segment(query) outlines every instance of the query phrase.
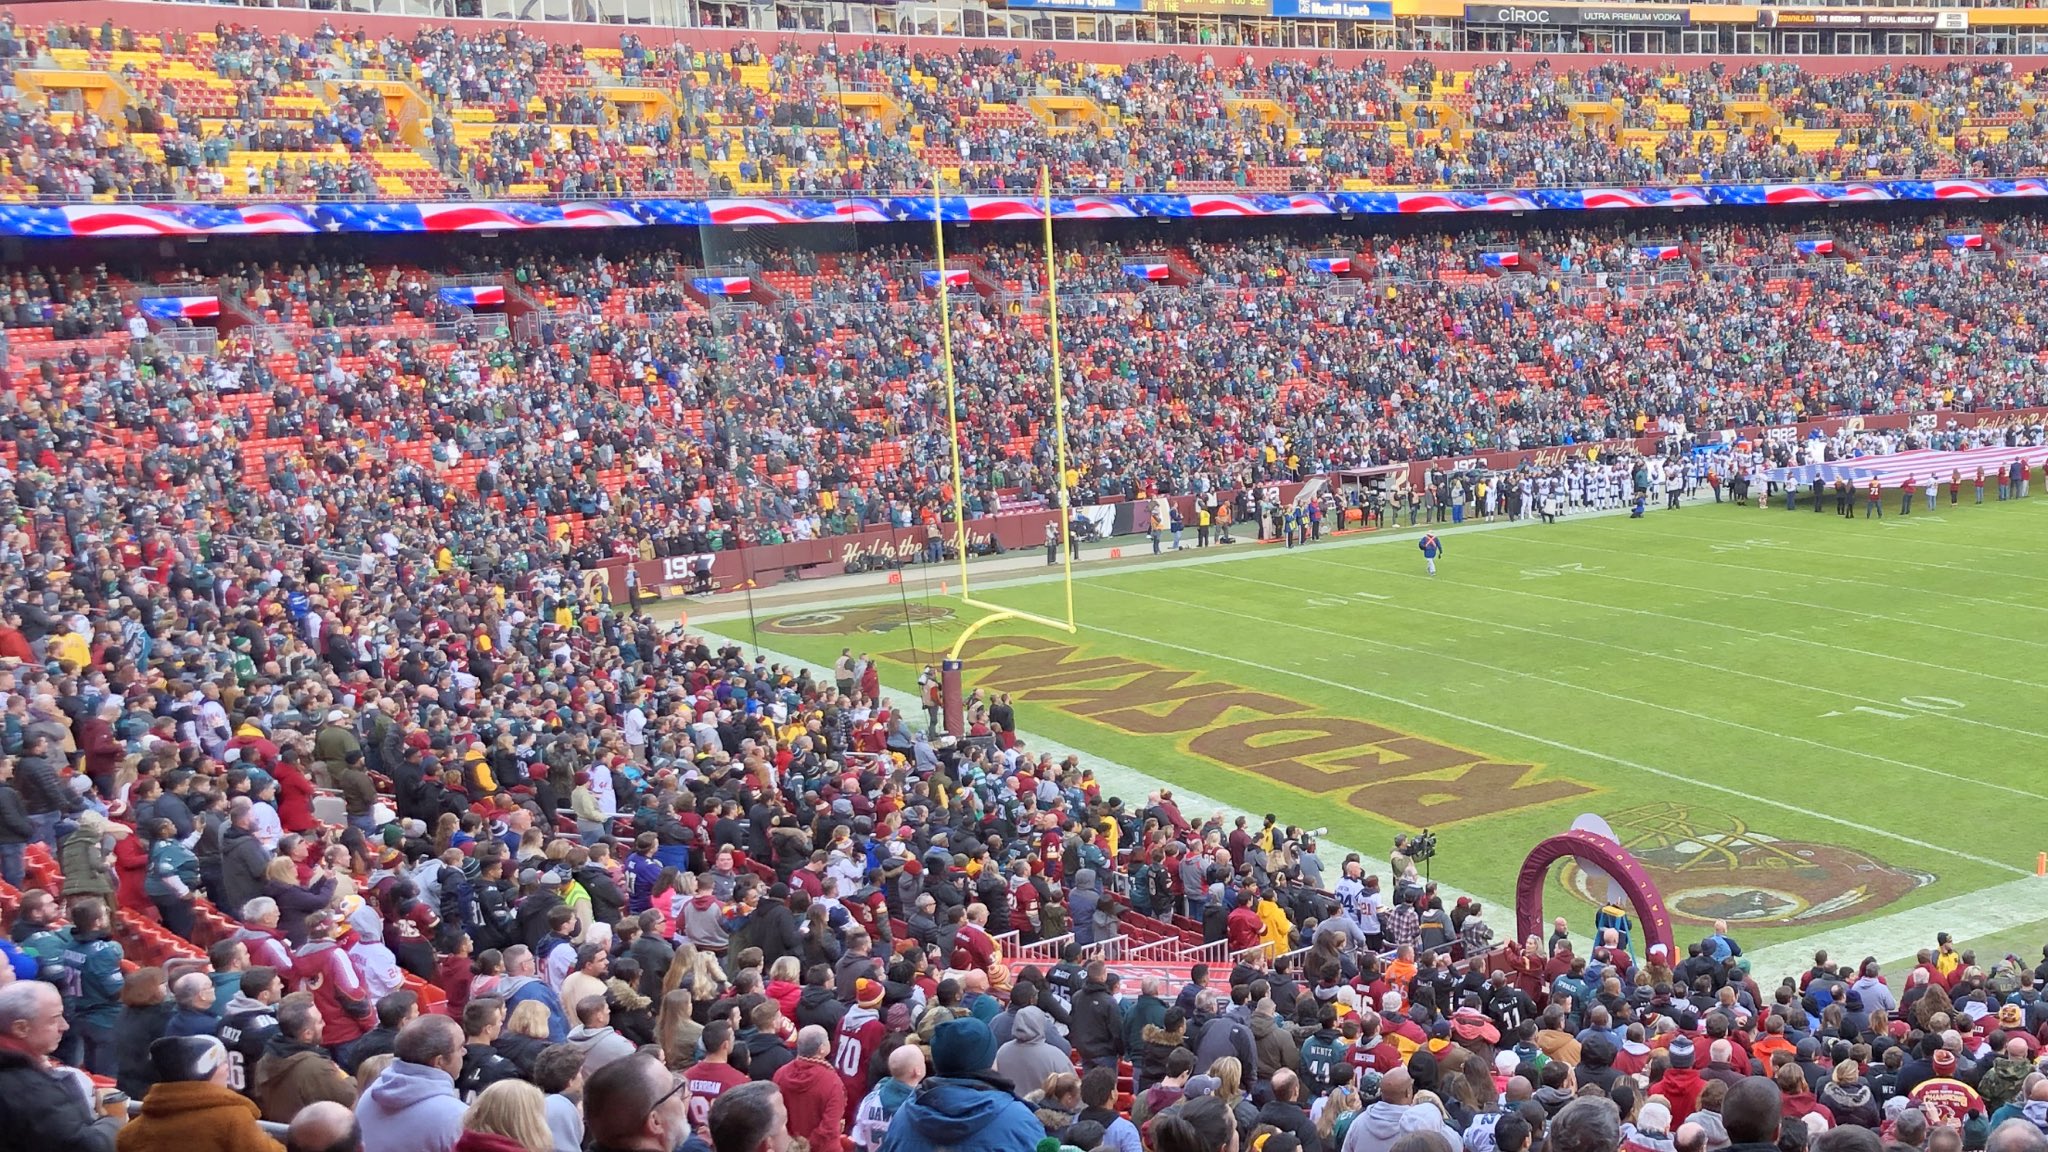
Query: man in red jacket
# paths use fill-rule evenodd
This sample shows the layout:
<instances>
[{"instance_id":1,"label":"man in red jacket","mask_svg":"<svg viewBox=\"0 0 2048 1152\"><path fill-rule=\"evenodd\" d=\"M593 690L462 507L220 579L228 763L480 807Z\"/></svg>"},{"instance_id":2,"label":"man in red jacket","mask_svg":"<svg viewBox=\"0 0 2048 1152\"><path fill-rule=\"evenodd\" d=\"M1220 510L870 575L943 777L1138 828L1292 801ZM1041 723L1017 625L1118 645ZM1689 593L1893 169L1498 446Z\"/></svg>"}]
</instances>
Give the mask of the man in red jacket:
<instances>
[{"instance_id":1,"label":"man in red jacket","mask_svg":"<svg viewBox=\"0 0 2048 1152\"><path fill-rule=\"evenodd\" d=\"M787 1129L792 1139L806 1139L812 1152L842 1152L847 1099L841 1075L827 1062L831 1038L823 1027L811 1024L800 1030L796 1038L797 1058L776 1071L772 1079L782 1093L788 1116Z\"/></svg>"},{"instance_id":2,"label":"man in red jacket","mask_svg":"<svg viewBox=\"0 0 2048 1152\"><path fill-rule=\"evenodd\" d=\"M374 1019L367 983L359 962L346 947L354 930L332 911L320 911L307 918L308 942L296 953L295 970L300 989L313 993L323 1024L320 1043L335 1053L339 1063L347 1064L347 1049L367 1032Z\"/></svg>"},{"instance_id":3,"label":"man in red jacket","mask_svg":"<svg viewBox=\"0 0 2048 1152\"><path fill-rule=\"evenodd\" d=\"M114 725L121 717L125 706L118 700L109 700L78 725L77 743L83 758L86 773L101 796L110 800L114 798L115 777L121 760L126 753L125 744L117 737Z\"/></svg>"},{"instance_id":4,"label":"man in red jacket","mask_svg":"<svg viewBox=\"0 0 2048 1152\"><path fill-rule=\"evenodd\" d=\"M1652 1084L1650 1090L1652 1094L1664 1096L1674 1117L1686 1117L1698 1110L1697 1104L1705 1083L1695 1068L1695 1046L1689 1037L1681 1035L1666 1048L1672 1065L1661 1079Z\"/></svg>"},{"instance_id":5,"label":"man in red jacket","mask_svg":"<svg viewBox=\"0 0 2048 1152\"><path fill-rule=\"evenodd\" d=\"M1237 907L1232 910L1226 919L1226 936L1228 950L1234 953L1250 948L1260 943L1264 936L1264 921L1254 908L1255 894L1249 891L1239 892Z\"/></svg>"},{"instance_id":6,"label":"man in red jacket","mask_svg":"<svg viewBox=\"0 0 2048 1152\"><path fill-rule=\"evenodd\" d=\"M277 806L280 825L288 832L303 834L313 829L315 822L312 810L312 803L315 793L315 786L298 764L296 754L281 757L271 772L277 782Z\"/></svg>"}]
</instances>

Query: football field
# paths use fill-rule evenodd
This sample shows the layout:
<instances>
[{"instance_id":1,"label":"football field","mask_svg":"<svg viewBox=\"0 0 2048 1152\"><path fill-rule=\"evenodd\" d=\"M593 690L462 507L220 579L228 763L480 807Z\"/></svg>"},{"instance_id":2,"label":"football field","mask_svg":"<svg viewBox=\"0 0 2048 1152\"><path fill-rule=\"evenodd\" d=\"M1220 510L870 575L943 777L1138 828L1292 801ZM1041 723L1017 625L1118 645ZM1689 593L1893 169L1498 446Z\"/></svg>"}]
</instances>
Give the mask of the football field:
<instances>
[{"instance_id":1,"label":"football field","mask_svg":"<svg viewBox=\"0 0 2048 1152\"><path fill-rule=\"evenodd\" d=\"M1428 576L1411 531L1354 535L1292 550L1248 544L1076 571L1077 635L1006 621L977 632L965 650L968 686L1011 695L1028 749L1076 752L1130 802L1164 783L1193 818L1214 805L1328 831L1323 858L1334 874L1333 844L1383 860L1394 833L1430 826L1441 834L1434 879L1484 900L1497 933L1511 932L1514 876L1529 847L1588 813L1600 815L1659 883L1684 943L1721 917L1773 973L1801 970L1816 945L1843 959L1903 957L1945 928L1985 949L2035 958L2048 935L2048 882L2035 878L2037 854L2047 849L2048 661L2048 497L1973 506L1966 488L1961 505L1901 517L1892 492L1883 521L1699 502L1637 520L1611 515L1445 528L1438 575ZM885 692L915 710L914 681L980 613L939 591L951 569L907 570L900 590L756 612L759 646L825 671L843 646L880 659ZM1065 591L1054 576L975 581L981 599L1059 616ZM1546 882L1547 909L1583 925L1605 887L1561 863ZM750 623L724 606L700 627L748 643Z\"/></svg>"}]
</instances>

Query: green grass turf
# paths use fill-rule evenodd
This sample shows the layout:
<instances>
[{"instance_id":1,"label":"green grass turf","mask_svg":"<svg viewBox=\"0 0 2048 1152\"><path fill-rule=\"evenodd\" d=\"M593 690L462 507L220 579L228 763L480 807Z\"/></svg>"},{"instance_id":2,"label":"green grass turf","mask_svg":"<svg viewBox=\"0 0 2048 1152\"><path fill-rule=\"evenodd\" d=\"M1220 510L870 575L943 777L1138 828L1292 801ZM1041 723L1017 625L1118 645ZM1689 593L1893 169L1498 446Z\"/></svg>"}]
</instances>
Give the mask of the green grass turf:
<instances>
[{"instance_id":1,"label":"green grass turf","mask_svg":"<svg viewBox=\"0 0 2048 1152\"><path fill-rule=\"evenodd\" d=\"M1199 731L1142 736L1078 714L1041 690L1016 692L1020 727L1250 811L1329 831L1329 839L1382 856L1400 814L1496 809L1445 821L1436 878L1491 897L1507 896L1526 850L1588 810L1612 818L1623 839L1660 862L1684 941L1715 913L1736 919L1746 945L1782 943L2028 876L2048 840L2039 757L2048 728L2048 499L1963 506L1899 518L1893 494L1883 522L1707 503L1637 521L1607 515L1488 531L1448 530L1439 576L1429 578L1411 537L1340 540L1223 563L1171 562L1095 573L1074 585L1081 658L1121 657L1199 674L1303 705L1315 716L1353 718L1529 769L1521 785L1563 780L1591 790L1522 807L1499 784L1470 788L1450 769L1442 793L1405 784L1396 803L1346 803L1354 783L1376 779L1368 761L1341 789L1317 785L1349 749L1313 757L1297 788L1205 756ZM761 644L826 665L843 645L925 661L980 613L923 591L924 574L909 577L913 603L952 606L955 619L874 635L761 633ZM1043 582L981 591L983 599L1051 616L1063 611L1060 585ZM2039 930L2006 927L1982 937L2034 957ZM1050 629L1004 621L979 635L1057 637ZM1205 725L1210 731L1261 716L1238 708ZM1567 881L1554 869L1547 897L1563 912ZM885 664L885 680L906 684L916 669ZM988 661L969 661L968 684L988 674Z\"/></svg>"}]
</instances>

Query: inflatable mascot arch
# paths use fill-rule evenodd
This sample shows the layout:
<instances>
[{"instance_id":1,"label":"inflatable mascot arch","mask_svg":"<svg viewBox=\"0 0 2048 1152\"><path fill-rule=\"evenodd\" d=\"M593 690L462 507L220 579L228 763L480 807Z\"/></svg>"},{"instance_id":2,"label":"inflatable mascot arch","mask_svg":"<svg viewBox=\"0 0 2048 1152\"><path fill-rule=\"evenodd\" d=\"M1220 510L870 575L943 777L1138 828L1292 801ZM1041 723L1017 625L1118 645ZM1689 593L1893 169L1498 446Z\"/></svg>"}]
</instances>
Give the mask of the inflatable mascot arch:
<instances>
[{"instance_id":1,"label":"inflatable mascot arch","mask_svg":"<svg viewBox=\"0 0 2048 1152\"><path fill-rule=\"evenodd\" d=\"M1675 955L1675 943L1670 916L1658 890L1636 858L1605 830L1604 820L1583 820L1570 831L1545 839L1533 848L1520 870L1516 892L1517 941L1547 936L1542 895L1552 863L1571 856L1590 873L1604 874L1610 881L1611 897L1625 899L1635 912L1641 926L1642 949L1631 953L1643 957L1660 944L1668 963ZM1616 926L1614 909L1602 912L1601 926ZM1621 923L1625 949L1631 943L1625 919Z\"/></svg>"}]
</instances>

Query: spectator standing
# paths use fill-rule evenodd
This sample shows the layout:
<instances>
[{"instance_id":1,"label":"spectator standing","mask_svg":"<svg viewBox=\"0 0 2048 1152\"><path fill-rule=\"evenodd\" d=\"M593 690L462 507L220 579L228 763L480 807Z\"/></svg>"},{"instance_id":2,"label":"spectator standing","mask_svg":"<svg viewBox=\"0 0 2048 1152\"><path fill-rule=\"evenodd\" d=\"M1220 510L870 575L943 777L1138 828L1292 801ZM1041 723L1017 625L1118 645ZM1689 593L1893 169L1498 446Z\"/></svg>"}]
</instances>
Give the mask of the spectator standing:
<instances>
[{"instance_id":1,"label":"spectator standing","mask_svg":"<svg viewBox=\"0 0 2048 1152\"><path fill-rule=\"evenodd\" d=\"M63 999L50 984L26 979L0 988L0 1128L20 1148L74 1148L89 1152L111 1152L127 1118L126 1103L96 1104L90 1081L78 1071L53 1064L51 1059L66 1029Z\"/></svg>"},{"instance_id":2,"label":"spectator standing","mask_svg":"<svg viewBox=\"0 0 2048 1152\"><path fill-rule=\"evenodd\" d=\"M116 892L113 857L107 849L107 836L122 839L131 835L131 829L121 824L111 824L97 812L89 810L80 814L76 829L66 836L58 854L60 868L65 878L64 891L67 898L73 900L89 896L111 901Z\"/></svg>"},{"instance_id":3,"label":"spectator standing","mask_svg":"<svg viewBox=\"0 0 2048 1152\"><path fill-rule=\"evenodd\" d=\"M178 836L175 825L169 819L159 819L149 826L151 839L144 890L159 914L166 929L181 937L190 937L196 893L200 885L199 863L193 852Z\"/></svg>"},{"instance_id":4,"label":"spectator standing","mask_svg":"<svg viewBox=\"0 0 2048 1152\"><path fill-rule=\"evenodd\" d=\"M812 1152L841 1152L848 1111L845 1083L830 1063L832 1037L822 1026L812 1025L799 1030L795 1044L796 1058L774 1073L773 1083L781 1090L787 1115L787 1128L792 1139L806 1140Z\"/></svg>"},{"instance_id":5,"label":"spectator standing","mask_svg":"<svg viewBox=\"0 0 2048 1152\"><path fill-rule=\"evenodd\" d=\"M0 756L0 878L17 889L25 886L25 853L27 844L36 838L36 826L30 817L21 793L13 784L15 765L11 758Z\"/></svg>"},{"instance_id":6,"label":"spectator standing","mask_svg":"<svg viewBox=\"0 0 2048 1152\"><path fill-rule=\"evenodd\" d=\"M122 1008L113 1026L112 1043L118 1053L117 1086L132 1099L142 1099L154 1082L155 1072L149 1058L149 1046L163 1036L174 1011L167 993L164 969L146 966L128 976L120 992Z\"/></svg>"},{"instance_id":7,"label":"spectator standing","mask_svg":"<svg viewBox=\"0 0 2048 1152\"><path fill-rule=\"evenodd\" d=\"M284 997L275 1008L276 1025L250 1075L249 1092L259 1105L265 1120L284 1123L309 1103L325 1099L350 1107L356 1103L357 1087L321 1044L322 1024L320 1009L311 993L299 992Z\"/></svg>"},{"instance_id":8,"label":"spectator standing","mask_svg":"<svg viewBox=\"0 0 2048 1152\"><path fill-rule=\"evenodd\" d=\"M446 1016L426 1015L402 1029L394 1048L395 1061L371 1084L355 1107L365 1146L381 1152L452 1152L462 1135L465 1106L457 1094L454 1079L462 1070L464 1048L462 1028ZM540 1123L546 1148L544 1117Z\"/></svg>"},{"instance_id":9,"label":"spectator standing","mask_svg":"<svg viewBox=\"0 0 2048 1152\"><path fill-rule=\"evenodd\" d=\"M931 1042L932 1076L900 1110L881 1144L881 1152L1008 1152L1037 1145L1045 1131L1029 1106L1015 1097L1008 1082L991 1075L996 1046L986 1024L970 1017L942 1022L934 1030Z\"/></svg>"},{"instance_id":10,"label":"spectator standing","mask_svg":"<svg viewBox=\"0 0 2048 1152\"><path fill-rule=\"evenodd\" d=\"M168 1036L153 1043L148 1053L157 1080L141 1103L140 1113L116 1136L116 1152L157 1152L171 1148L181 1152L281 1152L280 1145L258 1127L259 1108L229 1086L230 1066L228 1049L214 1036Z\"/></svg>"}]
</instances>

